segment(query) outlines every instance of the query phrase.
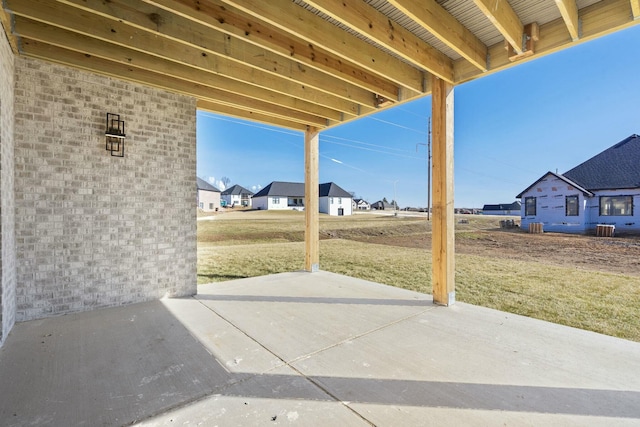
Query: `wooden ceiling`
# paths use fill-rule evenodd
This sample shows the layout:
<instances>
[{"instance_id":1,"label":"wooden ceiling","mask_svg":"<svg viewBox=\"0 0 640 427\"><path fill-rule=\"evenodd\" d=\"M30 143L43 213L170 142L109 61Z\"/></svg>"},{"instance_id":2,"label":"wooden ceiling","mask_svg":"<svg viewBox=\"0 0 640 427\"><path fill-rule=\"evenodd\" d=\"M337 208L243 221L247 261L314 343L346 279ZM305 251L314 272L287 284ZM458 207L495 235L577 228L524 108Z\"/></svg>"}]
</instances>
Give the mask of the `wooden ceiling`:
<instances>
[{"instance_id":1,"label":"wooden ceiling","mask_svg":"<svg viewBox=\"0 0 640 427\"><path fill-rule=\"evenodd\" d=\"M3 0L2 23L16 54L60 63L197 97L199 109L303 131L308 126L324 129L430 93L431 75L456 85L640 22L640 0L241 0Z\"/></svg>"}]
</instances>

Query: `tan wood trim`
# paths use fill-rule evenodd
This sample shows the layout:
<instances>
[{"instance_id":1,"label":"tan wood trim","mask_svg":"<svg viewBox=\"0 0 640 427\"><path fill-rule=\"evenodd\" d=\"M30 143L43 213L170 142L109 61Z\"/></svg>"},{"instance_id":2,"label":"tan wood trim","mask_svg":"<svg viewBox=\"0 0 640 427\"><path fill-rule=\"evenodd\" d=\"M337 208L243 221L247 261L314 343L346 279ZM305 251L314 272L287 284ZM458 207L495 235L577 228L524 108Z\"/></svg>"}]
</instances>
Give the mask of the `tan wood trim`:
<instances>
[{"instance_id":1,"label":"tan wood trim","mask_svg":"<svg viewBox=\"0 0 640 427\"><path fill-rule=\"evenodd\" d=\"M458 21L434 0L388 0L388 2L425 28L449 47L462 56L481 71L486 71L487 67L487 47L472 33Z\"/></svg>"},{"instance_id":2,"label":"tan wood trim","mask_svg":"<svg viewBox=\"0 0 640 427\"><path fill-rule=\"evenodd\" d=\"M226 34L237 37L275 53L298 61L316 69L330 74L345 81L390 99L399 100L404 94L399 91L398 85L366 70L347 60L339 60L333 55L300 39L288 35L277 28L254 20L232 7L224 4L217 0L196 3L191 0L142 0L145 2L179 15ZM408 96L415 96L418 92L410 90Z\"/></svg>"},{"instance_id":3,"label":"tan wood trim","mask_svg":"<svg viewBox=\"0 0 640 427\"><path fill-rule=\"evenodd\" d=\"M509 4L507 0L474 0L475 4L501 33L517 54L523 53L522 42L523 28L524 26L515 12Z\"/></svg>"},{"instance_id":4,"label":"tan wood trim","mask_svg":"<svg viewBox=\"0 0 640 427\"><path fill-rule=\"evenodd\" d=\"M305 268L306 271L313 272L319 270L319 166L319 130L310 126L305 133Z\"/></svg>"},{"instance_id":5,"label":"tan wood trim","mask_svg":"<svg viewBox=\"0 0 640 427\"><path fill-rule=\"evenodd\" d=\"M432 168L433 180L432 266L433 299L435 304L450 305L455 302L455 252L454 207L454 145L453 131L454 127L454 91L452 85L434 77L432 85L432 134L433 138L432 153L433 164Z\"/></svg>"},{"instance_id":6,"label":"tan wood trim","mask_svg":"<svg viewBox=\"0 0 640 427\"><path fill-rule=\"evenodd\" d=\"M14 54L18 54L19 52L18 47L18 43L14 34L12 34L12 17L7 13L5 11L2 7L2 2L0 2L0 25L3 29L9 44Z\"/></svg>"},{"instance_id":7,"label":"tan wood trim","mask_svg":"<svg viewBox=\"0 0 640 427\"><path fill-rule=\"evenodd\" d=\"M631 7L634 20L639 20L640 18L640 0L630 0Z\"/></svg>"},{"instance_id":8,"label":"tan wood trim","mask_svg":"<svg viewBox=\"0 0 640 427\"><path fill-rule=\"evenodd\" d=\"M215 101L201 100L197 100L197 108L201 110L232 117L267 124L273 126L277 126L289 129L301 131L306 130L307 126L297 122L252 111L245 109L217 103Z\"/></svg>"},{"instance_id":9,"label":"tan wood trim","mask_svg":"<svg viewBox=\"0 0 640 427\"><path fill-rule=\"evenodd\" d=\"M353 62L366 69L411 90L422 92L423 88L424 73L351 34L344 31L338 31L334 25L288 0L273 0L265 1L243 0L221 0L226 4L234 7L260 21L265 22L306 41L348 61Z\"/></svg>"},{"instance_id":10,"label":"tan wood trim","mask_svg":"<svg viewBox=\"0 0 640 427\"><path fill-rule=\"evenodd\" d=\"M451 59L398 24L392 21L379 11L360 0L306 0L305 2L336 20L356 30L367 37L417 66L450 82L453 82L453 69Z\"/></svg>"},{"instance_id":11,"label":"tan wood trim","mask_svg":"<svg viewBox=\"0 0 640 427\"><path fill-rule=\"evenodd\" d=\"M577 5L575 0L555 0L556 3L573 41L579 40L579 33L578 10Z\"/></svg>"}]
</instances>

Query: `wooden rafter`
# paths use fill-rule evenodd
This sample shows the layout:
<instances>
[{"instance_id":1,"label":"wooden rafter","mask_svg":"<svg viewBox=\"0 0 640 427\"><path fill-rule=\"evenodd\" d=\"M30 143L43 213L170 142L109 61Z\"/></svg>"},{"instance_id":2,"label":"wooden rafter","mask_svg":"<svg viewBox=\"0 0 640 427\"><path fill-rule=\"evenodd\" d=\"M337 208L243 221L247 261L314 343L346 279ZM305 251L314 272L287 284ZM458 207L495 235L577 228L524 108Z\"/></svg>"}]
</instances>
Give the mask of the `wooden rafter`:
<instances>
[{"instance_id":1,"label":"wooden rafter","mask_svg":"<svg viewBox=\"0 0 640 427\"><path fill-rule=\"evenodd\" d=\"M632 14L635 21L640 19L640 0L630 0L632 10Z\"/></svg>"},{"instance_id":2,"label":"wooden rafter","mask_svg":"<svg viewBox=\"0 0 640 427\"><path fill-rule=\"evenodd\" d=\"M556 3L569 32L573 41L579 40L579 21L577 5L575 0L555 0Z\"/></svg>"},{"instance_id":3,"label":"wooden rafter","mask_svg":"<svg viewBox=\"0 0 640 427\"><path fill-rule=\"evenodd\" d=\"M422 92L424 87L424 81L425 77L423 72L381 50L361 39L344 31L337 31L336 26L327 21L287 0L254 1L250 0L223 0L224 3L239 9L259 21L266 22L313 45L318 46L345 60L353 62L364 68L411 90Z\"/></svg>"},{"instance_id":4,"label":"wooden rafter","mask_svg":"<svg viewBox=\"0 0 640 427\"><path fill-rule=\"evenodd\" d=\"M509 4L507 0L474 0L476 5L489 20L500 32L515 52L519 54L523 53L522 40L524 26L515 12Z\"/></svg>"},{"instance_id":5,"label":"wooden rafter","mask_svg":"<svg viewBox=\"0 0 640 427\"><path fill-rule=\"evenodd\" d=\"M453 70L452 61L445 55L420 39L398 24L390 20L380 12L360 0L306 0L305 2L336 20L354 29L379 44L385 47L406 60L449 82L453 82Z\"/></svg>"},{"instance_id":6,"label":"wooden rafter","mask_svg":"<svg viewBox=\"0 0 640 427\"><path fill-rule=\"evenodd\" d=\"M236 107L223 104L210 100L199 100L197 103L197 108L201 110L247 120L300 131L303 131L308 127L297 122L256 112L246 108Z\"/></svg>"},{"instance_id":7,"label":"wooden rafter","mask_svg":"<svg viewBox=\"0 0 640 427\"><path fill-rule=\"evenodd\" d=\"M389 0L390 5L391 4L413 20L421 25L444 43L482 71L487 71L487 47L472 33L466 28L434 0Z\"/></svg>"}]
</instances>

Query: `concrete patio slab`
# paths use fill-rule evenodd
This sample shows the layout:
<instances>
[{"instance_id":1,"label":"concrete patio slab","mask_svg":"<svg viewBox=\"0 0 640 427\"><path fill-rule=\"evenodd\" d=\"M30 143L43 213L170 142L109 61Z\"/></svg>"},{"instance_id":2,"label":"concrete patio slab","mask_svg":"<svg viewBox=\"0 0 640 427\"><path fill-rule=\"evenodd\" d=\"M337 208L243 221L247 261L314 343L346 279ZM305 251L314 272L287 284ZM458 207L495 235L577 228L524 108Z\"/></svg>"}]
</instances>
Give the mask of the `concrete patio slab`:
<instances>
[{"instance_id":1,"label":"concrete patio slab","mask_svg":"<svg viewBox=\"0 0 640 427\"><path fill-rule=\"evenodd\" d=\"M326 272L312 273L297 272L200 286L196 298L173 299L17 324L0 353L0 425L30 425L186 425L241 426L254 425L353 426L556 425L581 426L640 425L640 344L461 303L449 308L433 306L429 296Z\"/></svg>"}]
</instances>

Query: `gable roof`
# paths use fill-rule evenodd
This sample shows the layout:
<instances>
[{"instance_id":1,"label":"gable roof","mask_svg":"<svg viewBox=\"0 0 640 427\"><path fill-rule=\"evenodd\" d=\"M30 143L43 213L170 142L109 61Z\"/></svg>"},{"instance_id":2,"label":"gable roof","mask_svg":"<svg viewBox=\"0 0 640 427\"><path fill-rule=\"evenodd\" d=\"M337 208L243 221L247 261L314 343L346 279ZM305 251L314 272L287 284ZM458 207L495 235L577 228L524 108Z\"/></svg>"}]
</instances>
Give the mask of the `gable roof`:
<instances>
[{"instance_id":1,"label":"gable roof","mask_svg":"<svg viewBox=\"0 0 640 427\"><path fill-rule=\"evenodd\" d=\"M563 174L567 178L590 190L640 188L640 136L633 134L616 144Z\"/></svg>"},{"instance_id":2,"label":"gable roof","mask_svg":"<svg viewBox=\"0 0 640 427\"><path fill-rule=\"evenodd\" d=\"M255 195L254 194L254 193L247 189L241 186L236 184L221 192L222 195L238 195L247 194L251 196Z\"/></svg>"},{"instance_id":3,"label":"gable roof","mask_svg":"<svg viewBox=\"0 0 640 427\"><path fill-rule=\"evenodd\" d=\"M521 208L521 203L517 201L510 204L486 204L484 205L482 210L485 211L495 211L516 210L520 210Z\"/></svg>"},{"instance_id":4,"label":"gable roof","mask_svg":"<svg viewBox=\"0 0 640 427\"><path fill-rule=\"evenodd\" d=\"M573 186L575 188L580 191L585 195L590 196L595 196L592 192L584 188L577 183L569 179L562 175L557 174L549 171L542 176L532 184L515 197L518 198L522 198L522 195L527 192L545 178L550 175L563 181L569 185Z\"/></svg>"},{"instance_id":5,"label":"gable roof","mask_svg":"<svg viewBox=\"0 0 640 427\"><path fill-rule=\"evenodd\" d=\"M328 182L330 183L319 184L319 197L341 197L350 198L353 196L333 182Z\"/></svg>"},{"instance_id":6,"label":"gable roof","mask_svg":"<svg viewBox=\"0 0 640 427\"><path fill-rule=\"evenodd\" d=\"M382 200L381 200L371 204L371 207L377 207L392 208L394 207L394 205L388 202L386 202Z\"/></svg>"},{"instance_id":7,"label":"gable roof","mask_svg":"<svg viewBox=\"0 0 640 427\"><path fill-rule=\"evenodd\" d=\"M199 177L197 177L197 189L200 190L216 192L220 192L220 190Z\"/></svg>"},{"instance_id":8,"label":"gable roof","mask_svg":"<svg viewBox=\"0 0 640 427\"><path fill-rule=\"evenodd\" d=\"M271 196L303 197L305 196L304 183L285 182L273 181L258 192L254 194L254 198L258 197Z\"/></svg>"}]
</instances>

